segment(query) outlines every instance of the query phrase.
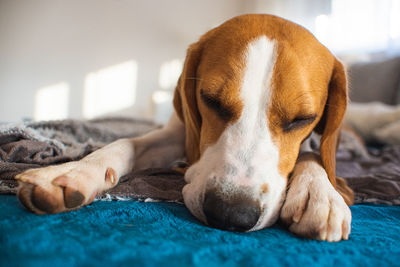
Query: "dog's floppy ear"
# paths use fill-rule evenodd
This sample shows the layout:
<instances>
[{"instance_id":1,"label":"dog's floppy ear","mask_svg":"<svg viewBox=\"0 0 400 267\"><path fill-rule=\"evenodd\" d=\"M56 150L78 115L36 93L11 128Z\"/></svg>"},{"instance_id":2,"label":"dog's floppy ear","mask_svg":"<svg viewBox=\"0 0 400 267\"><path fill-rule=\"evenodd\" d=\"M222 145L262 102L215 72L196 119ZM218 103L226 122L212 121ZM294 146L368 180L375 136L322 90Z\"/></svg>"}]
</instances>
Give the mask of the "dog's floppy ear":
<instances>
[{"instance_id":1,"label":"dog's floppy ear","mask_svg":"<svg viewBox=\"0 0 400 267\"><path fill-rule=\"evenodd\" d=\"M201 55L201 45L197 43L190 45L187 53L182 73L179 79L175 90L173 103L175 110L180 118L185 123L186 135L185 145L186 147L186 156L189 163L192 164L198 160L200 156L199 145L200 140L201 118L198 109L196 93L196 75L197 67L199 63Z\"/></svg>"},{"instance_id":2,"label":"dog's floppy ear","mask_svg":"<svg viewBox=\"0 0 400 267\"><path fill-rule=\"evenodd\" d=\"M348 99L348 90L346 73L342 63L335 59L331 79L329 83L328 96L323 115L315 130L320 134L321 134L320 151L322 162L331 183L342 196L348 205L353 205L354 196L353 192L347 185L344 179L336 176L336 153L342 120L346 110Z\"/></svg>"}]
</instances>

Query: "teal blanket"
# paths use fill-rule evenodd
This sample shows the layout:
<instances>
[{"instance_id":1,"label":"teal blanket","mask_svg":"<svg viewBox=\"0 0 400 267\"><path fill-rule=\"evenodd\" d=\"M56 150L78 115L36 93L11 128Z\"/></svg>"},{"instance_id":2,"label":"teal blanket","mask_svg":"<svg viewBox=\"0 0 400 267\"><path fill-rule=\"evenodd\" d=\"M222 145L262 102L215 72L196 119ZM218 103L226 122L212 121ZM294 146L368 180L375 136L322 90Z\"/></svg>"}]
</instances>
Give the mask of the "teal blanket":
<instances>
[{"instance_id":1,"label":"teal blanket","mask_svg":"<svg viewBox=\"0 0 400 267\"><path fill-rule=\"evenodd\" d=\"M15 196L0 195L0 266L178 266L315 266L400 266L400 206L390 206L356 205L351 208L353 213L352 232L349 240L336 243L322 242L295 237L279 225L260 231L249 233L237 233L218 230L207 227L198 222L183 205L172 203L108 202L96 202L77 211L63 214L38 216L25 211L19 204Z\"/></svg>"}]
</instances>

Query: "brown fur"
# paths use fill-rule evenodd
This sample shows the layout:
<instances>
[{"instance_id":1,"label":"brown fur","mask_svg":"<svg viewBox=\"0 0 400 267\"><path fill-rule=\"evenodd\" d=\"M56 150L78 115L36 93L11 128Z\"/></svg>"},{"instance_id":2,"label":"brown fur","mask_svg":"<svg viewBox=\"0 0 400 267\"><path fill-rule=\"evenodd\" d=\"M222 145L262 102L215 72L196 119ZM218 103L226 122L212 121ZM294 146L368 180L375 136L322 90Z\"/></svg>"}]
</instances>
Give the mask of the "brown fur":
<instances>
[{"instance_id":1,"label":"brown fur","mask_svg":"<svg viewBox=\"0 0 400 267\"><path fill-rule=\"evenodd\" d=\"M332 184L344 198L349 206L353 200L352 192L343 179L335 177L335 157L338 134L347 103L347 88L346 75L342 64L306 30L298 25L280 18L268 15L245 15L232 19L202 36L198 42L190 46L181 76L175 91L174 106L176 111L186 127L186 155L190 164L195 163L207 147L216 142L228 124L237 120L240 116L243 106L239 98L240 83L243 77L245 49L250 42L261 35L266 35L269 39L277 41L277 56L272 79L272 91L270 110L266 110L274 143L278 145L280 153L279 170L286 178L294 168L302 141L315 129L322 134L320 151L322 164L325 169ZM200 89L216 98L235 115L227 121L221 120L200 98ZM282 130L282 123L295 119L298 115L315 115L316 119L310 125L288 132Z\"/></svg>"}]
</instances>

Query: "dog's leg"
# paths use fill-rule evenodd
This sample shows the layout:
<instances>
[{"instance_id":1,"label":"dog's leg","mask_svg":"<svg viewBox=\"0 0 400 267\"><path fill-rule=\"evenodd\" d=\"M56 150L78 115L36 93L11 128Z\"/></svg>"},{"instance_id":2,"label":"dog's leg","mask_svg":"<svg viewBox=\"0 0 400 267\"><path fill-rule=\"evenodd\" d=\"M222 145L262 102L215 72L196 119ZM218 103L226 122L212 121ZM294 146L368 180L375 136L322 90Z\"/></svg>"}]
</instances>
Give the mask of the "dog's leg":
<instances>
[{"instance_id":1,"label":"dog's leg","mask_svg":"<svg viewBox=\"0 0 400 267\"><path fill-rule=\"evenodd\" d=\"M28 170L16 176L19 186L17 195L24 206L37 214L56 213L76 209L84 205L91 203L97 194L113 187L118 183L120 177L135 169L142 169L152 167L166 167L175 160L184 156L184 145L185 133L183 125L174 113L167 125L160 129L151 132L143 136L130 139L120 139L90 154L81 160L53 166Z\"/></svg>"},{"instance_id":2,"label":"dog's leg","mask_svg":"<svg viewBox=\"0 0 400 267\"><path fill-rule=\"evenodd\" d=\"M301 155L298 160L292 173L285 202L281 210L281 220L288 225L290 231L301 236L322 240L333 241L338 241L342 239L348 239L351 228L351 211L340 194L336 191L330 182L326 173L319 160L319 156L311 152L308 152Z\"/></svg>"}]
</instances>

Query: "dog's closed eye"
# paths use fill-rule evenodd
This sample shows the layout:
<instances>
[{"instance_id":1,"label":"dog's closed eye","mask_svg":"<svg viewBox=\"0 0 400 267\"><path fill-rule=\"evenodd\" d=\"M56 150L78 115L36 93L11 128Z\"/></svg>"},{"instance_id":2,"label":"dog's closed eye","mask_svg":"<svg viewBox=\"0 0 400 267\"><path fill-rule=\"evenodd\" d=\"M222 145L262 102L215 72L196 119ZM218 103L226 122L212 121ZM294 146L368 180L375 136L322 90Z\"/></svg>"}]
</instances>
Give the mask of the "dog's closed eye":
<instances>
[{"instance_id":1,"label":"dog's closed eye","mask_svg":"<svg viewBox=\"0 0 400 267\"><path fill-rule=\"evenodd\" d=\"M299 129L305 126L310 124L315 120L317 116L315 115L308 115L304 116L298 116L296 117L292 120L288 122L283 123L282 128L284 132L289 132L294 130Z\"/></svg>"},{"instance_id":2,"label":"dog's closed eye","mask_svg":"<svg viewBox=\"0 0 400 267\"><path fill-rule=\"evenodd\" d=\"M218 98L217 96L208 94L203 91L205 90L200 90L200 95L203 101L210 109L214 110L219 117L224 120L227 121L233 117L233 112L228 108L224 106Z\"/></svg>"}]
</instances>

